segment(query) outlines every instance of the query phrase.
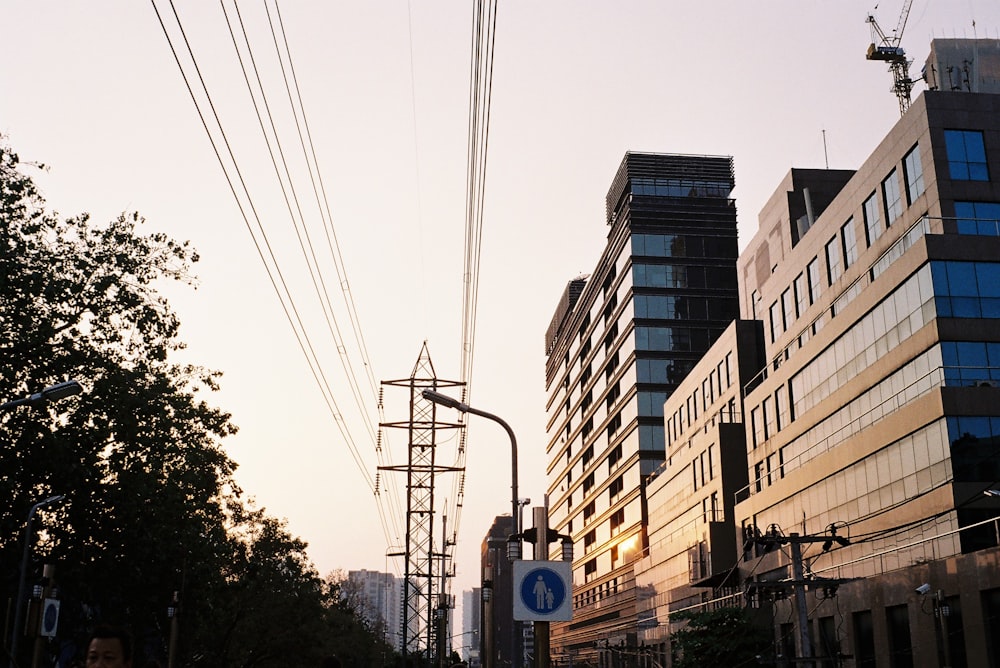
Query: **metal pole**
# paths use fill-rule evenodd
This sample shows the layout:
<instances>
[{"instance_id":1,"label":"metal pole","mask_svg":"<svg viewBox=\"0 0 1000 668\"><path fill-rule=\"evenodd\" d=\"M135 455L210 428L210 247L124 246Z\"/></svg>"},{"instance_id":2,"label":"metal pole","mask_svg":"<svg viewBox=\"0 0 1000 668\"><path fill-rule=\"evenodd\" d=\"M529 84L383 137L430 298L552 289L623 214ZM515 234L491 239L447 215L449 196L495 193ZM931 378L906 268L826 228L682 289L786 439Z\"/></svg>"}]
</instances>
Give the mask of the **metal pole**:
<instances>
[{"instance_id":1,"label":"metal pole","mask_svg":"<svg viewBox=\"0 0 1000 668\"><path fill-rule=\"evenodd\" d=\"M484 569L481 593L483 604L483 613L481 624L483 631L481 639L482 668L494 668L496 652L494 644L493 595L493 563L497 552L495 548L489 548L489 563Z\"/></svg>"},{"instance_id":2,"label":"metal pole","mask_svg":"<svg viewBox=\"0 0 1000 668\"><path fill-rule=\"evenodd\" d=\"M536 540L533 552L534 560L548 561L548 519L547 496L546 499L546 506L533 507L533 516L536 533ZM549 646L550 626L549 621L534 621L534 668L550 668L550 650Z\"/></svg>"},{"instance_id":3,"label":"metal pole","mask_svg":"<svg viewBox=\"0 0 1000 668\"><path fill-rule=\"evenodd\" d=\"M944 595L942 590L937 590L935 594L934 606L942 636L943 663L941 668L950 668L951 664L951 656L948 630L946 616L949 611L945 603Z\"/></svg>"},{"instance_id":4,"label":"metal pole","mask_svg":"<svg viewBox=\"0 0 1000 668\"><path fill-rule=\"evenodd\" d=\"M796 583L794 587L794 602L796 609L798 625L799 655L801 659L805 659L801 665L808 667L813 666L813 662L807 660L812 658L812 651L808 623L808 614L805 593L805 587L801 583L804 577L802 561L801 543L795 539L800 535L796 533L791 533L792 571L793 579Z\"/></svg>"},{"instance_id":5,"label":"metal pole","mask_svg":"<svg viewBox=\"0 0 1000 668\"><path fill-rule=\"evenodd\" d=\"M508 423L497 415L472 407L453 398L430 389L426 389L421 393L424 398L435 403L456 409L461 412L476 415L494 421L503 427L509 437L511 446L511 507L512 527L517 528L518 518L518 478L517 455L517 441L513 430ZM512 666L520 666L520 661L518 656L520 644L512 624ZM517 542L521 544L521 538L517 537Z\"/></svg>"},{"instance_id":6,"label":"metal pole","mask_svg":"<svg viewBox=\"0 0 1000 668\"><path fill-rule=\"evenodd\" d=\"M10 651L8 662L8 666L15 666L20 635L23 633L23 617L21 603L24 599L26 582L26 573L30 556L33 518L38 509L64 499L65 495L56 495L43 500L33 505L29 512L25 529L23 550L20 568L17 596L14 602L15 611L14 624L11 634Z\"/></svg>"}]
</instances>

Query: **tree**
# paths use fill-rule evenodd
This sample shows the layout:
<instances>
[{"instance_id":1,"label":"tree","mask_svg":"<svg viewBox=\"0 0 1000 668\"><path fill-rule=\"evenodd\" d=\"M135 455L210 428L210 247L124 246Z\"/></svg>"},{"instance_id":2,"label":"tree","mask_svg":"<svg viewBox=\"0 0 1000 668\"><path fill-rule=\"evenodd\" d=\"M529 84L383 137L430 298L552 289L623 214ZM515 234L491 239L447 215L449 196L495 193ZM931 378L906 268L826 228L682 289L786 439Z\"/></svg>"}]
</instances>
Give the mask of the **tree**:
<instances>
[{"instance_id":1,"label":"tree","mask_svg":"<svg viewBox=\"0 0 1000 668\"><path fill-rule=\"evenodd\" d=\"M91 222L86 214L64 219L46 210L45 202L14 153L0 136L0 401L23 396L59 381L78 378L86 392L52 405L0 413L0 518L0 574L19 573L22 529L31 505L56 493L67 496L61 506L41 512L34 523L32 580L40 574L40 563L57 563L56 580L63 599L59 616L59 654L72 654L96 622L127 624L137 638L137 666L147 658L166 659L168 629L167 606L179 595L179 665L254 668L318 664L320 656L335 652L349 665L379 665L394 653L340 597L337 583L320 579L306 554L306 543L288 533L285 523L244 501L233 477L237 464L223 451L221 440L236 431L229 414L208 404L203 395L218 388L220 374L198 366L173 364L170 356L181 348L178 319L155 287L165 280L192 282L190 270L199 257L191 247L159 233L141 235L142 217L125 213L103 226ZM14 598L17 576L3 580L1 595Z\"/></svg>"},{"instance_id":2,"label":"tree","mask_svg":"<svg viewBox=\"0 0 1000 668\"><path fill-rule=\"evenodd\" d=\"M747 610L743 608L726 607L702 612L686 611L671 615L671 621L687 621L687 625L671 635L672 668L695 668L703 666L732 666L755 665L757 657L766 651L771 644L767 630L755 626Z\"/></svg>"}]
</instances>

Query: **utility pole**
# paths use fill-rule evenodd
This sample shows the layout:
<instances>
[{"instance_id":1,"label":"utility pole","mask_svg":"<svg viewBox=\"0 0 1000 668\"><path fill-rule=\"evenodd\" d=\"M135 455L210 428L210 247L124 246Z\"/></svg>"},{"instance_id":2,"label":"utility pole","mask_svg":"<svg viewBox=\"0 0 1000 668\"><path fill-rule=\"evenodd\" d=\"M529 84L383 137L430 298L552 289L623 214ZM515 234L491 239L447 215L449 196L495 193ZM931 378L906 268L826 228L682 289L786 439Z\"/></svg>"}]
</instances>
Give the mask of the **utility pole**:
<instances>
[{"instance_id":1,"label":"utility pole","mask_svg":"<svg viewBox=\"0 0 1000 668\"><path fill-rule=\"evenodd\" d=\"M791 579L767 583L750 582L747 586L758 590L791 589L796 616L796 649L799 656L796 664L810 668L815 665L811 638L809 632L808 612L805 593L806 587L821 587L834 590L840 585L851 580L836 578L805 577L801 545L805 543L823 543L823 552L828 551L835 543L841 546L849 545L850 541L845 537L837 535L835 525L831 524L828 528L830 535L804 536L794 532L785 537L776 525L771 525L765 533L754 538L754 542L765 547L773 547L787 544L791 545Z\"/></svg>"},{"instance_id":2,"label":"utility pole","mask_svg":"<svg viewBox=\"0 0 1000 668\"><path fill-rule=\"evenodd\" d=\"M792 533L789 538L791 538L792 566L792 576L794 583L794 603L796 608L798 632L797 641L799 657L803 659L811 659L813 655L811 641L809 633L808 614L805 595L804 575L802 561L801 542L794 539L801 538L798 534ZM810 661L806 661L803 665L808 668L814 664Z\"/></svg>"}]
</instances>

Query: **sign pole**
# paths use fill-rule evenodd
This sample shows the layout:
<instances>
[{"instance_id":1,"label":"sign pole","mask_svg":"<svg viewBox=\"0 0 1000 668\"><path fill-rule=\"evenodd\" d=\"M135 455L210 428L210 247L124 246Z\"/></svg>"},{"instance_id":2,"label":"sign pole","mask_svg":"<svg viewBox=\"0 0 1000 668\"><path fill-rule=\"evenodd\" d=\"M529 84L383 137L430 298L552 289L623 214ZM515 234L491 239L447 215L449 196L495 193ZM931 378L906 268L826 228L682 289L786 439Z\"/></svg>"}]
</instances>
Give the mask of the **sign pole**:
<instances>
[{"instance_id":1,"label":"sign pole","mask_svg":"<svg viewBox=\"0 0 1000 668\"><path fill-rule=\"evenodd\" d=\"M533 548L533 557L535 561L548 561L548 510L547 506L533 507L533 516L536 532L536 541ZM534 625L534 668L550 668L549 644L550 622L535 620Z\"/></svg>"}]
</instances>

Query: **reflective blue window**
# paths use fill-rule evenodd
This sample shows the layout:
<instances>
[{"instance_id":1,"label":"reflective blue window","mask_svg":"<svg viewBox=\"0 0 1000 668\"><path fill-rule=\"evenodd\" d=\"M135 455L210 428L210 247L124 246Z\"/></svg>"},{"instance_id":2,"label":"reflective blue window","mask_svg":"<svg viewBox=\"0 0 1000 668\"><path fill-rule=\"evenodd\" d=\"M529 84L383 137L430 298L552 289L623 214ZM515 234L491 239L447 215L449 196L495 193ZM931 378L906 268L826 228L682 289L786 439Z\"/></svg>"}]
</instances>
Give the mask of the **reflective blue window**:
<instances>
[{"instance_id":1,"label":"reflective blue window","mask_svg":"<svg viewBox=\"0 0 1000 668\"><path fill-rule=\"evenodd\" d=\"M1000 203L986 202L955 202L955 210L957 221L958 233L965 235L1000 236Z\"/></svg>"},{"instance_id":2,"label":"reflective blue window","mask_svg":"<svg viewBox=\"0 0 1000 668\"><path fill-rule=\"evenodd\" d=\"M952 261L931 263L937 313L941 317L1000 318L1000 266L996 263Z\"/></svg>"},{"instance_id":3,"label":"reflective blue window","mask_svg":"<svg viewBox=\"0 0 1000 668\"><path fill-rule=\"evenodd\" d=\"M945 130L945 141L950 177L955 180L989 181L983 135L982 131L954 130Z\"/></svg>"}]
</instances>

